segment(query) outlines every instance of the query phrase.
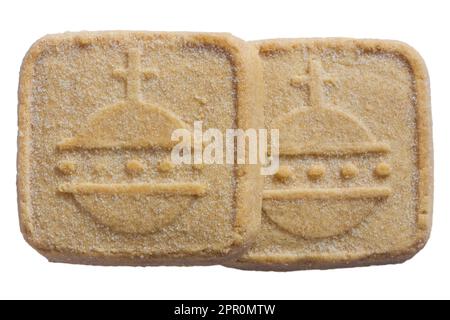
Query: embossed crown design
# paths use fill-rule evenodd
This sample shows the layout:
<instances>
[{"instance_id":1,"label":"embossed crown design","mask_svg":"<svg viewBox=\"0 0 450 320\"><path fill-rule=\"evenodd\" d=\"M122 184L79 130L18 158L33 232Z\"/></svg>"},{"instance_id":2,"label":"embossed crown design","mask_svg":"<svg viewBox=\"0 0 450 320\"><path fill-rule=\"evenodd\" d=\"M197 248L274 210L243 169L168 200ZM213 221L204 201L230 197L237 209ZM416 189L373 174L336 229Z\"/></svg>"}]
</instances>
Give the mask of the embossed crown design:
<instances>
[{"instance_id":1,"label":"embossed crown design","mask_svg":"<svg viewBox=\"0 0 450 320\"><path fill-rule=\"evenodd\" d=\"M118 153L121 149L131 150L149 148L158 148L168 152L174 143L171 139L172 130L189 127L179 117L170 111L146 102L141 98L141 80L156 77L156 72L152 70L141 70L141 57L139 49L130 49L128 53L128 68L116 70L112 74L117 78L125 80L127 96L125 100L99 110L89 117L86 125L73 137L62 140L58 145L58 149L62 152L66 150L79 150L108 149ZM145 233L158 231L164 226L173 222L175 218L188 209L197 196L205 195L206 187L205 183L189 182L159 183L155 182L121 183L110 183L78 182L59 185L60 192L72 194L77 202L98 221L118 232L135 233Z\"/></svg>"},{"instance_id":2,"label":"embossed crown design","mask_svg":"<svg viewBox=\"0 0 450 320\"><path fill-rule=\"evenodd\" d=\"M128 54L128 69L115 70L113 74L116 78L125 80L126 84L127 97L125 101L102 109L89 118L85 127L75 136L62 141L57 145L61 150L78 148L89 149L116 148L138 148L154 147L171 148L175 143L170 139L172 131L178 128L189 128L186 124L173 113L165 109L145 103L141 96L141 80L156 77L156 72L152 70L142 70L140 53L138 49L131 49Z\"/></svg>"},{"instance_id":3,"label":"embossed crown design","mask_svg":"<svg viewBox=\"0 0 450 320\"><path fill-rule=\"evenodd\" d=\"M280 129L280 156L297 159L308 158L320 159L326 162L345 157L356 156L382 155L391 151L389 145L378 141L364 124L355 117L343 111L338 106L326 105L323 84L335 82L329 77L325 76L320 62L313 59L310 54L307 75L291 79L291 85L296 88L309 87L310 105L299 107L273 121L271 127ZM377 205L391 194L391 188L384 186L373 186L361 187L330 187L286 188L265 190L263 196L263 210L269 218L282 229L290 233L309 239L330 237L340 235L357 226L376 209ZM322 167L317 167L310 171L309 176L311 180L315 180L324 174ZM347 178L356 176L357 169L351 163L348 170ZM351 206L360 208L355 211Z\"/></svg>"},{"instance_id":4,"label":"embossed crown design","mask_svg":"<svg viewBox=\"0 0 450 320\"><path fill-rule=\"evenodd\" d=\"M385 153L390 151L389 145L377 141L370 131L355 117L342 111L336 106L326 105L323 90L323 83L334 83L332 78L324 76L320 62L309 58L308 75L292 79L290 84L296 87L307 85L310 93L310 106L298 108L273 121L272 127L280 129L280 155L318 155L372 153Z\"/></svg>"}]
</instances>

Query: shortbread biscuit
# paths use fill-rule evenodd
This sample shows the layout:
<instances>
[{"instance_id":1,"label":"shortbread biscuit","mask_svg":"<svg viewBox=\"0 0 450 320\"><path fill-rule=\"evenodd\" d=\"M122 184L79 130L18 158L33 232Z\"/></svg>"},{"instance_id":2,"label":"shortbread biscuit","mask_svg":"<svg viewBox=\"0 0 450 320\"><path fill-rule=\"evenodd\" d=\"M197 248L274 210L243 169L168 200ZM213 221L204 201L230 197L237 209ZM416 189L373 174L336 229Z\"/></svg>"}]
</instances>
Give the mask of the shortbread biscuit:
<instances>
[{"instance_id":1,"label":"shortbread biscuit","mask_svg":"<svg viewBox=\"0 0 450 320\"><path fill-rule=\"evenodd\" d=\"M259 106L261 75L256 49L227 34L120 32L69 33L44 37L31 47L22 64L19 94L19 127L18 186L21 229L26 240L51 261L107 265L213 264L241 251L258 228L260 219L260 179L258 166L209 165L198 168L188 165L175 165L170 161L171 149L176 142L170 140L173 130L183 128L192 129L194 121L203 121L203 129L252 128L262 126L262 110Z\"/></svg>"},{"instance_id":2,"label":"shortbread biscuit","mask_svg":"<svg viewBox=\"0 0 450 320\"><path fill-rule=\"evenodd\" d=\"M430 233L432 209L432 147L429 84L426 68L421 58L412 48L399 42L343 39L326 39L264 41L255 43L263 63L266 98L264 107L266 128L280 130L280 168L278 174L266 177L263 194L262 226L254 246L230 266L246 269L285 270L344 267L401 262L411 257L425 245Z\"/></svg>"}]
</instances>

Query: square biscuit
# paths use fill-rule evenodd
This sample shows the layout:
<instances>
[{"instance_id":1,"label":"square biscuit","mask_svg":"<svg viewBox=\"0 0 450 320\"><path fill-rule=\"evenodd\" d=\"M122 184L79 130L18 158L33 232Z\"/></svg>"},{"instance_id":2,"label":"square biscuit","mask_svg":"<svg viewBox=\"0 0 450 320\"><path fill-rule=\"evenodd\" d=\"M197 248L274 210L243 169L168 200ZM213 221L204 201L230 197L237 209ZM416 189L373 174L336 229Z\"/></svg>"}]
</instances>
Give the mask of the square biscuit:
<instances>
[{"instance_id":1,"label":"square biscuit","mask_svg":"<svg viewBox=\"0 0 450 320\"><path fill-rule=\"evenodd\" d=\"M262 211L262 225L254 246L230 266L245 269L276 270L317 269L403 262L413 256L425 245L430 233L432 210L432 142L429 85L426 68L420 56L410 47L402 43L390 41L340 39L290 39L261 41L255 43L262 61L266 100L264 104L265 124L268 129L279 129L280 167L275 176L265 176Z\"/></svg>"},{"instance_id":2,"label":"square biscuit","mask_svg":"<svg viewBox=\"0 0 450 320\"><path fill-rule=\"evenodd\" d=\"M259 227L262 180L257 165L236 166L230 165L175 165L170 161L171 149L176 142L170 140L173 130L181 128L192 130L194 121L203 121L203 129L249 128L262 126L262 108L257 108L260 97L261 72L256 50L242 41L226 34L125 32L82 32L47 36L36 42L25 57L21 69L19 93L18 176L18 195L21 230L27 242L51 261L105 265L155 265L214 264L241 252Z\"/></svg>"}]
</instances>

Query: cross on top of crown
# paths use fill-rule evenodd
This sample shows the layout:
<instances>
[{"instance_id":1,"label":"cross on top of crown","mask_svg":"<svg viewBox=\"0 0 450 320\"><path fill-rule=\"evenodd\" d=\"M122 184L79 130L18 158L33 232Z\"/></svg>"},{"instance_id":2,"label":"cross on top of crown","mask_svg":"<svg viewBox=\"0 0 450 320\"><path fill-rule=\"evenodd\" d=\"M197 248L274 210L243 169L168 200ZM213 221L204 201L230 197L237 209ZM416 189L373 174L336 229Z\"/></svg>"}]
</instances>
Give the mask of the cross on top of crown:
<instances>
[{"instance_id":1,"label":"cross on top of crown","mask_svg":"<svg viewBox=\"0 0 450 320\"><path fill-rule=\"evenodd\" d=\"M141 101L141 79L149 79L153 78L157 76L157 71L148 69L142 70L141 65L141 55L139 49L134 48L128 51L128 65L126 69L117 69L113 71L113 76L120 79L124 80L126 82L127 98L128 100L137 101Z\"/></svg>"},{"instance_id":2,"label":"cross on top of crown","mask_svg":"<svg viewBox=\"0 0 450 320\"><path fill-rule=\"evenodd\" d=\"M306 75L298 76L291 79L291 85L295 87L300 87L306 85L309 87L310 97L310 105L313 107L324 107L325 100L322 85L325 83L334 83L334 79L325 75L322 66L320 62L310 57L308 63L308 74Z\"/></svg>"}]
</instances>

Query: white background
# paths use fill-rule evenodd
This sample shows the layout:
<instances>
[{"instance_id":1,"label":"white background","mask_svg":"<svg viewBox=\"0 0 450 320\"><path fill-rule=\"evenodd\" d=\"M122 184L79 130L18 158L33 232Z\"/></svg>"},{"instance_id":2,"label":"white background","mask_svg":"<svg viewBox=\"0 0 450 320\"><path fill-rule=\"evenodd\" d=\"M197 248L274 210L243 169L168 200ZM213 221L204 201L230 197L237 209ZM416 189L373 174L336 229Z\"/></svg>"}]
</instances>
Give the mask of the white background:
<instances>
[{"instance_id":1,"label":"white background","mask_svg":"<svg viewBox=\"0 0 450 320\"><path fill-rule=\"evenodd\" d=\"M0 298L193 298L252 298L256 299L311 298L450 298L450 215L448 211L448 201L450 189L449 114L450 74L450 6L448 1L394 1L390 0L362 1L255 1L149 1L49 1L0 1L0 32L1 36L0 67L0 206ZM345 37L395 39L409 43L421 53L427 64L431 78L435 155L435 191L434 224L431 239L423 251L410 261L400 265L325 271L314 271L282 273L264 272L248 272L218 267L153 267L147 268L79 266L49 263L24 242L20 233L17 214L15 179L16 171L17 100L18 77L21 60L31 44L43 34L85 30L118 30L180 31L228 31L245 40L285 37Z\"/></svg>"}]
</instances>

